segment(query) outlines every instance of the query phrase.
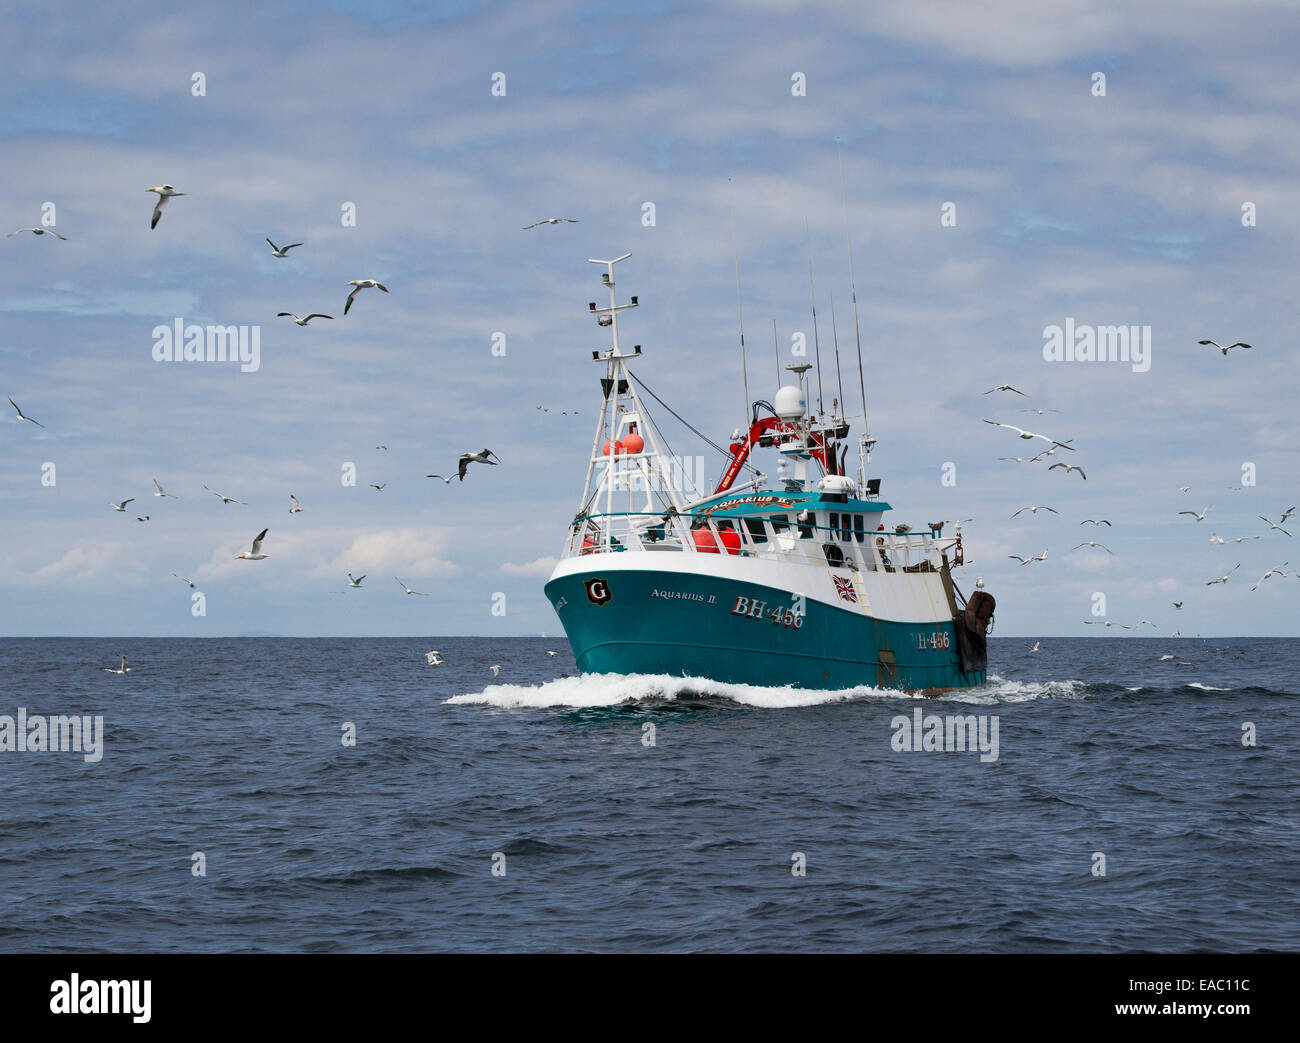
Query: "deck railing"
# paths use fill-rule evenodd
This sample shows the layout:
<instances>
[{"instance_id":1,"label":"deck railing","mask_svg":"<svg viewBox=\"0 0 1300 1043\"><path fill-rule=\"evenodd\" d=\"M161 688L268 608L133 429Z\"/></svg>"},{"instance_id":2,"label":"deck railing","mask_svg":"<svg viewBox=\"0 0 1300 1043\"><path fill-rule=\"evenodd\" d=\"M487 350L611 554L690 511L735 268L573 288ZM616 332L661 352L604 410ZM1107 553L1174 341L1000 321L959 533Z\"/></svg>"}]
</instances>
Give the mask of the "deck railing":
<instances>
[{"instance_id":1,"label":"deck railing","mask_svg":"<svg viewBox=\"0 0 1300 1043\"><path fill-rule=\"evenodd\" d=\"M956 538L938 537L929 532L858 531L850 528L791 523L760 516L720 518L706 514L616 512L608 514L583 514L573 520L564 557L626 552L631 550L670 553L718 553L805 563L813 565L887 571L926 571L941 568L944 553L957 544Z\"/></svg>"}]
</instances>

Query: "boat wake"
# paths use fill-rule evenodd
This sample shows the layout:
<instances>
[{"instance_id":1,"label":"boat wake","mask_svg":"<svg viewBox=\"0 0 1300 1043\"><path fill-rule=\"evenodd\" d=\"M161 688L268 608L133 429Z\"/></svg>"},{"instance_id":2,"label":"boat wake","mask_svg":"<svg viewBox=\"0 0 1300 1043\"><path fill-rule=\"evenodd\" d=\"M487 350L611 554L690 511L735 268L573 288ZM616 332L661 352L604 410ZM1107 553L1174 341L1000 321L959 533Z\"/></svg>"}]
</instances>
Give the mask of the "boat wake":
<instances>
[{"instance_id":1,"label":"boat wake","mask_svg":"<svg viewBox=\"0 0 1300 1043\"><path fill-rule=\"evenodd\" d=\"M480 692L457 695L444 701L452 705L482 705L508 709L583 708L651 703L694 702L732 703L742 706L777 709L818 706L831 703L871 699L920 700L927 703L955 702L982 705L1062 698L1083 698L1088 694L1085 682L1075 680L1035 682L1005 680L994 675L985 688L953 691L931 699L912 692L863 686L831 691L808 690L789 686L772 687L716 682L709 679L652 675L586 674L574 677L564 677L538 685L490 685Z\"/></svg>"}]
</instances>

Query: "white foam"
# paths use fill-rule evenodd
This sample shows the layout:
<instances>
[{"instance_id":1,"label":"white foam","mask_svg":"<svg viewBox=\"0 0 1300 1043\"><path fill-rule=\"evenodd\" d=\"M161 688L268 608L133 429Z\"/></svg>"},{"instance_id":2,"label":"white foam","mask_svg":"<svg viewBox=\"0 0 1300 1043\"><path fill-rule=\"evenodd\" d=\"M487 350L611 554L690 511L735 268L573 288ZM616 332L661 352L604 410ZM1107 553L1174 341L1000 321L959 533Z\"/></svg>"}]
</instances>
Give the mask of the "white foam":
<instances>
[{"instance_id":1,"label":"white foam","mask_svg":"<svg viewBox=\"0 0 1300 1043\"><path fill-rule=\"evenodd\" d=\"M1191 682L1186 686L1206 691L1228 691L1232 689L1207 685L1197 682Z\"/></svg>"},{"instance_id":2,"label":"white foam","mask_svg":"<svg viewBox=\"0 0 1300 1043\"><path fill-rule=\"evenodd\" d=\"M718 682L707 679L652 675L586 674L574 677L563 677L535 686L508 684L487 686L483 691L453 696L444 702L454 705L486 705L500 708L603 707L657 700L674 701L680 698L709 697L729 700L740 705L771 709L804 707L871 698L915 700L927 698L917 693L866 686L828 691L811 690L787 686L772 687ZM981 704L1030 701L1035 699L1080 697L1083 681L1037 682L1006 681L995 676L986 688L956 690L944 694L937 700Z\"/></svg>"}]
</instances>

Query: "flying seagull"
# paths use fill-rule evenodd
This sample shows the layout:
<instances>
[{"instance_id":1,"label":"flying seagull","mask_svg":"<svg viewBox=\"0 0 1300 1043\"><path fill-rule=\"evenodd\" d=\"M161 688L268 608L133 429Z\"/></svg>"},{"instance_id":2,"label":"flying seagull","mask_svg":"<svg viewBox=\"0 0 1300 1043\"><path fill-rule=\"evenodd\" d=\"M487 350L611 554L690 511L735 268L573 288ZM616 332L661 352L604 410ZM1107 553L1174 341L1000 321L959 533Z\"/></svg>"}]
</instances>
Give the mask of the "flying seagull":
<instances>
[{"instance_id":1,"label":"flying seagull","mask_svg":"<svg viewBox=\"0 0 1300 1043\"><path fill-rule=\"evenodd\" d=\"M1096 520L1092 519L1086 519L1079 524L1087 524L1091 523L1095 526L1104 524L1109 527L1113 527L1110 521L1105 519Z\"/></svg>"},{"instance_id":2,"label":"flying seagull","mask_svg":"<svg viewBox=\"0 0 1300 1043\"><path fill-rule=\"evenodd\" d=\"M1282 571L1282 568L1289 563L1284 561L1281 566L1271 569L1264 573L1254 586L1250 588L1252 592L1265 581L1273 575L1276 574L1283 577L1289 577L1289 573Z\"/></svg>"},{"instance_id":3,"label":"flying seagull","mask_svg":"<svg viewBox=\"0 0 1300 1043\"><path fill-rule=\"evenodd\" d=\"M68 238L50 228L31 227L29 228L22 228L6 234L6 237L11 237L22 232L31 232L38 236L49 234L60 240L65 240Z\"/></svg>"},{"instance_id":4,"label":"flying seagull","mask_svg":"<svg viewBox=\"0 0 1300 1043\"><path fill-rule=\"evenodd\" d=\"M1043 409L1027 408L1020 411L1032 413L1041 416L1050 413L1057 413L1061 411L1054 409Z\"/></svg>"},{"instance_id":5,"label":"flying seagull","mask_svg":"<svg viewBox=\"0 0 1300 1043\"><path fill-rule=\"evenodd\" d=\"M1086 474L1081 466L1071 465L1062 462L1058 462L1051 465L1048 470L1060 468L1067 469L1067 475L1073 471L1078 471L1083 479L1086 480Z\"/></svg>"},{"instance_id":6,"label":"flying seagull","mask_svg":"<svg viewBox=\"0 0 1300 1043\"><path fill-rule=\"evenodd\" d=\"M428 594L416 591L406 586L399 578L395 577L395 578L403 588L407 595L424 596L429 596Z\"/></svg>"},{"instance_id":7,"label":"flying seagull","mask_svg":"<svg viewBox=\"0 0 1300 1043\"><path fill-rule=\"evenodd\" d=\"M248 505L243 501L239 501L212 490L204 484L203 488L207 491L220 498L223 504L230 503L234 503L244 505Z\"/></svg>"},{"instance_id":8,"label":"flying seagull","mask_svg":"<svg viewBox=\"0 0 1300 1043\"><path fill-rule=\"evenodd\" d=\"M1220 577L1208 581L1203 585L1226 584L1231 573L1237 571L1235 570L1241 567L1239 562L1232 570Z\"/></svg>"},{"instance_id":9,"label":"flying seagull","mask_svg":"<svg viewBox=\"0 0 1300 1043\"><path fill-rule=\"evenodd\" d=\"M1024 558L1017 555L1008 555L1008 557L1019 561L1022 567L1033 561L1046 561L1048 552L1046 548L1039 556Z\"/></svg>"},{"instance_id":10,"label":"flying seagull","mask_svg":"<svg viewBox=\"0 0 1300 1043\"><path fill-rule=\"evenodd\" d=\"M1113 555L1113 552L1108 548L1096 541L1086 541L1081 543L1072 549L1078 549L1085 546L1093 548L1100 548Z\"/></svg>"},{"instance_id":11,"label":"flying seagull","mask_svg":"<svg viewBox=\"0 0 1300 1043\"><path fill-rule=\"evenodd\" d=\"M127 660L125 656L121 656L120 666L116 668L100 668L105 671L119 675L123 675L130 672L131 668L127 664Z\"/></svg>"},{"instance_id":12,"label":"flying seagull","mask_svg":"<svg viewBox=\"0 0 1300 1043\"><path fill-rule=\"evenodd\" d=\"M1233 543L1240 543L1249 540L1261 539L1263 537L1256 535L1248 535L1246 536L1240 536L1233 539Z\"/></svg>"},{"instance_id":13,"label":"flying seagull","mask_svg":"<svg viewBox=\"0 0 1300 1043\"><path fill-rule=\"evenodd\" d=\"M1203 520L1205 516L1211 508L1207 507L1199 513L1192 511L1181 511L1177 513L1180 515L1188 515L1194 517L1195 521L1199 522Z\"/></svg>"},{"instance_id":14,"label":"flying seagull","mask_svg":"<svg viewBox=\"0 0 1300 1043\"><path fill-rule=\"evenodd\" d=\"M1009 384L1004 384L988 390L982 394L987 395L999 391L1007 391L1016 393L1026 397L1024 392L1020 391Z\"/></svg>"},{"instance_id":15,"label":"flying seagull","mask_svg":"<svg viewBox=\"0 0 1300 1043\"><path fill-rule=\"evenodd\" d=\"M388 293L387 288L375 280L371 279L364 279L360 280L351 280L349 284L355 287L347 297L344 310L346 316L353 302L357 295L362 289L373 287Z\"/></svg>"},{"instance_id":16,"label":"flying seagull","mask_svg":"<svg viewBox=\"0 0 1300 1043\"><path fill-rule=\"evenodd\" d=\"M1284 512L1279 520L1279 524L1285 524L1288 518L1295 513L1297 507L1293 507L1288 509Z\"/></svg>"},{"instance_id":17,"label":"flying seagull","mask_svg":"<svg viewBox=\"0 0 1300 1043\"><path fill-rule=\"evenodd\" d=\"M1176 610L1180 610L1183 608L1184 602L1182 601L1178 601L1172 603Z\"/></svg>"},{"instance_id":18,"label":"flying seagull","mask_svg":"<svg viewBox=\"0 0 1300 1043\"><path fill-rule=\"evenodd\" d=\"M1222 353L1225 357L1230 349L1238 347L1245 349L1251 349L1252 345L1242 342L1237 342L1224 346L1212 340L1199 340L1198 344L1213 346L1221 350Z\"/></svg>"},{"instance_id":19,"label":"flying seagull","mask_svg":"<svg viewBox=\"0 0 1300 1043\"><path fill-rule=\"evenodd\" d=\"M21 410L11 397L8 400L15 410L18 419L30 422L35 425L43 428L44 425L23 414Z\"/></svg>"},{"instance_id":20,"label":"flying seagull","mask_svg":"<svg viewBox=\"0 0 1300 1043\"><path fill-rule=\"evenodd\" d=\"M261 545L269 530L264 528L261 533L253 540L250 551L237 555L237 559L256 560L262 560L269 556L261 552Z\"/></svg>"},{"instance_id":21,"label":"flying seagull","mask_svg":"<svg viewBox=\"0 0 1300 1043\"><path fill-rule=\"evenodd\" d=\"M1028 651L1032 653L1038 652L1040 647L1041 641L1037 641L1034 645L1028 647Z\"/></svg>"},{"instance_id":22,"label":"flying seagull","mask_svg":"<svg viewBox=\"0 0 1300 1043\"><path fill-rule=\"evenodd\" d=\"M499 457L494 460L488 458L497 456L492 450L486 448L478 452L467 451L459 457L457 477L460 481L464 480L470 463L477 462L496 466L499 461ZM441 478L444 482L450 484L451 478L436 474L425 475L430 478Z\"/></svg>"},{"instance_id":23,"label":"flying seagull","mask_svg":"<svg viewBox=\"0 0 1300 1043\"><path fill-rule=\"evenodd\" d=\"M362 584L362 582L366 577L364 574L360 577L354 579L349 571L347 575L349 587L360 588Z\"/></svg>"},{"instance_id":24,"label":"flying seagull","mask_svg":"<svg viewBox=\"0 0 1300 1043\"><path fill-rule=\"evenodd\" d=\"M119 503L111 503L111 506L115 511L125 513L126 505L133 501L134 498L129 498Z\"/></svg>"},{"instance_id":25,"label":"flying seagull","mask_svg":"<svg viewBox=\"0 0 1300 1043\"><path fill-rule=\"evenodd\" d=\"M1122 629L1134 629L1130 626L1121 624L1115 624L1111 621L1107 620L1084 620L1085 625L1102 625L1106 627L1110 627L1114 625L1120 625Z\"/></svg>"},{"instance_id":26,"label":"flying seagull","mask_svg":"<svg viewBox=\"0 0 1300 1043\"><path fill-rule=\"evenodd\" d=\"M430 651L426 653L426 660L429 665L433 666L440 665L445 662L440 656L439 651Z\"/></svg>"},{"instance_id":27,"label":"flying seagull","mask_svg":"<svg viewBox=\"0 0 1300 1043\"><path fill-rule=\"evenodd\" d=\"M292 494L290 494L292 505L289 509L289 513L301 513L303 509L301 507L296 497Z\"/></svg>"},{"instance_id":28,"label":"flying seagull","mask_svg":"<svg viewBox=\"0 0 1300 1043\"><path fill-rule=\"evenodd\" d=\"M136 518L137 522L147 522L150 520L150 516L146 515L144 516L137 516Z\"/></svg>"},{"instance_id":29,"label":"flying seagull","mask_svg":"<svg viewBox=\"0 0 1300 1043\"><path fill-rule=\"evenodd\" d=\"M543 225L557 225L561 223L579 223L578 219L560 218L546 218L533 223L528 226L523 226L523 230L528 230Z\"/></svg>"},{"instance_id":30,"label":"flying seagull","mask_svg":"<svg viewBox=\"0 0 1300 1043\"><path fill-rule=\"evenodd\" d=\"M1027 510L1034 514L1036 516L1037 511L1041 510L1045 510L1055 514L1059 514L1059 512L1052 508L1047 506L1028 506L1018 509L1011 517L1013 518Z\"/></svg>"},{"instance_id":31,"label":"flying seagull","mask_svg":"<svg viewBox=\"0 0 1300 1043\"><path fill-rule=\"evenodd\" d=\"M1027 458L1013 457L1015 458L997 458L1002 461L1021 462L1033 462L1039 457Z\"/></svg>"},{"instance_id":32,"label":"flying seagull","mask_svg":"<svg viewBox=\"0 0 1300 1043\"><path fill-rule=\"evenodd\" d=\"M282 247L278 247L268 238L265 239L271 247L273 255L278 258L283 258L288 256L288 251L296 247L303 245L303 243L294 243L286 245Z\"/></svg>"},{"instance_id":33,"label":"flying seagull","mask_svg":"<svg viewBox=\"0 0 1300 1043\"><path fill-rule=\"evenodd\" d=\"M1015 426L1001 423L996 421L985 419L984 422L996 426L1007 428L1016 431L1022 439L1028 439L1039 438L1051 443L1053 447L1059 446L1074 451L1068 444L1061 442L1044 435L1030 432Z\"/></svg>"},{"instance_id":34,"label":"flying seagull","mask_svg":"<svg viewBox=\"0 0 1300 1043\"><path fill-rule=\"evenodd\" d=\"M312 318L320 318L332 320L332 316L322 313L312 313L300 319L296 314L288 312L277 313L277 317L291 317L298 325L306 327Z\"/></svg>"},{"instance_id":35,"label":"flying seagull","mask_svg":"<svg viewBox=\"0 0 1300 1043\"><path fill-rule=\"evenodd\" d=\"M179 498L171 494L169 494L164 491L157 479L153 479L153 483L156 488L155 497L162 497Z\"/></svg>"},{"instance_id":36,"label":"flying seagull","mask_svg":"<svg viewBox=\"0 0 1300 1043\"><path fill-rule=\"evenodd\" d=\"M383 491L387 483L378 484L374 483L370 483L370 487L374 488L381 492Z\"/></svg>"},{"instance_id":37,"label":"flying seagull","mask_svg":"<svg viewBox=\"0 0 1300 1043\"><path fill-rule=\"evenodd\" d=\"M1263 516L1257 516L1270 526L1270 530L1282 531L1285 535L1292 535L1279 524L1272 523L1269 519Z\"/></svg>"},{"instance_id":38,"label":"flying seagull","mask_svg":"<svg viewBox=\"0 0 1300 1043\"><path fill-rule=\"evenodd\" d=\"M498 676L501 669L501 665L491 665L490 668L494 677Z\"/></svg>"},{"instance_id":39,"label":"flying seagull","mask_svg":"<svg viewBox=\"0 0 1300 1043\"><path fill-rule=\"evenodd\" d=\"M186 584L191 589L195 589L196 586L194 582L181 576L173 571L172 570L171 575Z\"/></svg>"},{"instance_id":40,"label":"flying seagull","mask_svg":"<svg viewBox=\"0 0 1300 1043\"><path fill-rule=\"evenodd\" d=\"M187 193L177 192L169 183L164 185L151 187L145 190L157 193L159 196L152 213L151 229L155 229L161 217L163 208L171 197L184 195Z\"/></svg>"},{"instance_id":41,"label":"flying seagull","mask_svg":"<svg viewBox=\"0 0 1300 1043\"><path fill-rule=\"evenodd\" d=\"M1211 535L1208 542L1215 544L1221 544L1225 543L1224 539L1218 536L1217 531Z\"/></svg>"}]
</instances>

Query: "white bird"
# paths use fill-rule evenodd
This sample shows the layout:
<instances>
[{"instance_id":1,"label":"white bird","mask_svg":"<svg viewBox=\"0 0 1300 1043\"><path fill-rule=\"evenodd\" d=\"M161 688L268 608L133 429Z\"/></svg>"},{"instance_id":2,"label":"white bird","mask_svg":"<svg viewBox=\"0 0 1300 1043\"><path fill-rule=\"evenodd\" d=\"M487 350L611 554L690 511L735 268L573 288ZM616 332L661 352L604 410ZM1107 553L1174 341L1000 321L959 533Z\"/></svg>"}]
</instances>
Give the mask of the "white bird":
<instances>
[{"instance_id":1,"label":"white bird","mask_svg":"<svg viewBox=\"0 0 1300 1043\"><path fill-rule=\"evenodd\" d=\"M399 578L395 577L395 578L403 588L407 595L424 596L429 596L428 594L416 591L406 586Z\"/></svg>"},{"instance_id":2,"label":"white bird","mask_svg":"<svg viewBox=\"0 0 1300 1043\"><path fill-rule=\"evenodd\" d=\"M1032 653L1038 652L1040 647L1041 641L1034 643L1034 645L1029 647L1028 651Z\"/></svg>"},{"instance_id":3,"label":"white bird","mask_svg":"<svg viewBox=\"0 0 1300 1043\"><path fill-rule=\"evenodd\" d=\"M194 582L181 576L173 571L172 570L171 575L186 584L191 589L195 589L196 586Z\"/></svg>"},{"instance_id":4,"label":"white bird","mask_svg":"<svg viewBox=\"0 0 1300 1043\"><path fill-rule=\"evenodd\" d=\"M1051 464L1048 470L1060 468L1067 469L1067 475L1073 471L1078 471L1083 479L1086 480L1086 474L1081 466L1067 464L1062 462Z\"/></svg>"},{"instance_id":5,"label":"white bird","mask_svg":"<svg viewBox=\"0 0 1300 1043\"><path fill-rule=\"evenodd\" d=\"M286 312L277 313L277 317L291 317L295 323L301 326L307 326L312 318L322 318L332 320L332 316L322 313L311 313L304 317L300 318L294 313Z\"/></svg>"},{"instance_id":6,"label":"white bird","mask_svg":"<svg viewBox=\"0 0 1300 1043\"><path fill-rule=\"evenodd\" d=\"M301 513L303 509L301 507L296 497L292 494L290 494L292 505L289 509L289 513Z\"/></svg>"},{"instance_id":7,"label":"white bird","mask_svg":"<svg viewBox=\"0 0 1300 1043\"><path fill-rule=\"evenodd\" d=\"M1052 508L1047 506L1028 506L1018 509L1011 517L1013 518L1022 512L1027 510L1036 515L1037 511L1041 510L1045 510L1055 514L1059 514L1059 512Z\"/></svg>"},{"instance_id":8,"label":"white bird","mask_svg":"<svg viewBox=\"0 0 1300 1043\"><path fill-rule=\"evenodd\" d=\"M130 672L131 668L127 664L127 660L125 656L121 656L120 666L116 668L102 668L104 671L119 675L123 675Z\"/></svg>"},{"instance_id":9,"label":"white bird","mask_svg":"<svg viewBox=\"0 0 1300 1043\"><path fill-rule=\"evenodd\" d=\"M1159 656L1159 661L1164 661L1171 660L1175 658L1172 654L1167 654Z\"/></svg>"},{"instance_id":10,"label":"white bird","mask_svg":"<svg viewBox=\"0 0 1300 1043\"><path fill-rule=\"evenodd\" d=\"M1159 629L1156 625L1150 621L1143 619L1135 626L1146 625L1150 625L1154 628Z\"/></svg>"},{"instance_id":11,"label":"white bird","mask_svg":"<svg viewBox=\"0 0 1300 1043\"><path fill-rule=\"evenodd\" d=\"M164 207L172 196L182 196L186 193L176 191L172 185L164 184L164 185L151 187L145 190L159 194L159 198L154 207L150 226L153 230L159 222Z\"/></svg>"},{"instance_id":12,"label":"white bird","mask_svg":"<svg viewBox=\"0 0 1300 1043\"><path fill-rule=\"evenodd\" d=\"M246 502L237 500L226 496L211 489L204 484L203 488L207 491L220 498L223 504L232 503L247 505Z\"/></svg>"},{"instance_id":13,"label":"white bird","mask_svg":"<svg viewBox=\"0 0 1300 1043\"><path fill-rule=\"evenodd\" d=\"M1030 439L1037 438L1042 439L1050 443L1053 447L1057 446L1073 450L1069 445L1044 435L1027 431L1016 426L1004 424L996 421L985 419L984 422L992 425L1010 429L1017 432L1022 439Z\"/></svg>"},{"instance_id":14,"label":"white bird","mask_svg":"<svg viewBox=\"0 0 1300 1043\"><path fill-rule=\"evenodd\" d=\"M1279 524L1272 523L1269 519L1263 516L1257 516L1270 526L1270 530L1282 531L1285 535L1292 535Z\"/></svg>"},{"instance_id":15,"label":"white bird","mask_svg":"<svg viewBox=\"0 0 1300 1043\"><path fill-rule=\"evenodd\" d=\"M344 310L346 316L356 296L362 289L374 287L379 289L387 294L389 292L386 287L375 280L371 279L365 279L361 280L351 280L349 284L355 287L347 297Z\"/></svg>"},{"instance_id":16,"label":"white bird","mask_svg":"<svg viewBox=\"0 0 1300 1043\"><path fill-rule=\"evenodd\" d=\"M440 657L440 653L436 651L430 651L426 653L426 660L429 665L433 666L440 665L445 661Z\"/></svg>"},{"instance_id":17,"label":"white bird","mask_svg":"<svg viewBox=\"0 0 1300 1043\"><path fill-rule=\"evenodd\" d=\"M1057 448L1054 444L1053 446L1040 452L1031 458L1031 462L1036 462L1046 456L1050 456L1055 455ZM1068 443L1074 441L1071 439L1059 444L1061 447L1073 450Z\"/></svg>"},{"instance_id":18,"label":"white bird","mask_svg":"<svg viewBox=\"0 0 1300 1043\"><path fill-rule=\"evenodd\" d=\"M1203 585L1226 584L1231 574L1241 567L1239 562L1232 570L1220 577L1208 581Z\"/></svg>"},{"instance_id":19,"label":"white bird","mask_svg":"<svg viewBox=\"0 0 1300 1043\"><path fill-rule=\"evenodd\" d=\"M978 576L975 585L977 589L983 589L985 586L982 576Z\"/></svg>"},{"instance_id":20,"label":"white bird","mask_svg":"<svg viewBox=\"0 0 1300 1043\"><path fill-rule=\"evenodd\" d=\"M1290 563L1284 561L1281 566L1273 568L1264 573L1257 582L1251 589L1252 592L1265 581L1273 575L1276 574L1285 578L1290 576L1289 573L1282 571L1283 567Z\"/></svg>"},{"instance_id":21,"label":"white bird","mask_svg":"<svg viewBox=\"0 0 1300 1043\"><path fill-rule=\"evenodd\" d=\"M152 480L156 488L155 497L162 497L179 498L171 494L166 493L156 478Z\"/></svg>"},{"instance_id":22,"label":"white bird","mask_svg":"<svg viewBox=\"0 0 1300 1043\"><path fill-rule=\"evenodd\" d=\"M1015 555L1008 555L1008 557L1019 561L1022 567L1033 561L1046 561L1048 552L1046 548L1040 555L1026 558Z\"/></svg>"},{"instance_id":23,"label":"white bird","mask_svg":"<svg viewBox=\"0 0 1300 1043\"><path fill-rule=\"evenodd\" d=\"M425 476L428 478L437 478L443 480L445 484L450 484L453 479L452 477L445 477L439 474L430 474Z\"/></svg>"},{"instance_id":24,"label":"white bird","mask_svg":"<svg viewBox=\"0 0 1300 1043\"><path fill-rule=\"evenodd\" d=\"M1231 348L1239 347L1245 349L1250 349L1252 345L1242 342L1237 342L1224 346L1212 340L1200 340L1197 344L1214 346L1220 350L1225 357Z\"/></svg>"},{"instance_id":25,"label":"white bird","mask_svg":"<svg viewBox=\"0 0 1300 1043\"><path fill-rule=\"evenodd\" d=\"M32 423L35 425L43 428L44 425L23 414L21 410L11 397L8 400L15 410L18 419Z\"/></svg>"},{"instance_id":26,"label":"white bird","mask_svg":"<svg viewBox=\"0 0 1300 1043\"><path fill-rule=\"evenodd\" d=\"M579 223L579 220L566 218L546 218L533 223L528 226L523 226L523 230L528 230L543 225L556 225L562 223Z\"/></svg>"},{"instance_id":27,"label":"white bird","mask_svg":"<svg viewBox=\"0 0 1300 1043\"><path fill-rule=\"evenodd\" d=\"M126 505L133 501L134 498L129 498L119 503L111 503L110 506L117 512L125 513Z\"/></svg>"},{"instance_id":28,"label":"white bird","mask_svg":"<svg viewBox=\"0 0 1300 1043\"><path fill-rule=\"evenodd\" d=\"M261 533L253 540L250 551L237 555L237 559L256 560L262 560L269 556L261 553L261 545L269 530L264 528Z\"/></svg>"},{"instance_id":29,"label":"white bird","mask_svg":"<svg viewBox=\"0 0 1300 1043\"><path fill-rule=\"evenodd\" d=\"M1093 625L1095 624L1102 625L1108 628L1115 625L1119 625L1123 629L1133 629L1133 627L1121 624L1115 624L1111 621L1091 620L1086 620L1083 622L1087 625Z\"/></svg>"},{"instance_id":30,"label":"white bird","mask_svg":"<svg viewBox=\"0 0 1300 1043\"><path fill-rule=\"evenodd\" d=\"M33 227L28 228L21 228L7 234L6 237L11 237L22 232L31 232L38 236L49 234L60 240L66 240L67 238L51 228Z\"/></svg>"},{"instance_id":31,"label":"white bird","mask_svg":"<svg viewBox=\"0 0 1300 1043\"><path fill-rule=\"evenodd\" d=\"M1086 546L1092 548L1101 548L1113 556L1113 552L1108 548L1096 541L1085 541L1070 550L1078 549Z\"/></svg>"},{"instance_id":32,"label":"white bird","mask_svg":"<svg viewBox=\"0 0 1300 1043\"><path fill-rule=\"evenodd\" d=\"M1029 408L1021 410L1021 411L1035 414L1041 416L1050 413L1058 413L1060 410L1052 409L1042 409Z\"/></svg>"},{"instance_id":33,"label":"white bird","mask_svg":"<svg viewBox=\"0 0 1300 1043\"><path fill-rule=\"evenodd\" d=\"M1207 507L1199 513L1192 511L1181 511L1177 513L1180 515L1188 515L1194 517L1195 521L1199 522L1203 520L1205 516L1211 508Z\"/></svg>"},{"instance_id":34,"label":"white bird","mask_svg":"<svg viewBox=\"0 0 1300 1043\"><path fill-rule=\"evenodd\" d=\"M1038 457L1028 458L1012 457L1014 458L998 458L998 460L1016 462L1034 462Z\"/></svg>"},{"instance_id":35,"label":"white bird","mask_svg":"<svg viewBox=\"0 0 1300 1043\"><path fill-rule=\"evenodd\" d=\"M296 243L288 244L282 247L278 247L268 238L265 239L270 246L273 254L276 258L283 258L288 256L288 251L296 247L303 245L303 243Z\"/></svg>"},{"instance_id":36,"label":"white bird","mask_svg":"<svg viewBox=\"0 0 1300 1043\"><path fill-rule=\"evenodd\" d=\"M1281 516L1279 520L1279 524L1284 524L1290 516L1294 514L1297 508L1293 506L1293 507L1286 510Z\"/></svg>"},{"instance_id":37,"label":"white bird","mask_svg":"<svg viewBox=\"0 0 1300 1043\"><path fill-rule=\"evenodd\" d=\"M364 574L358 578L354 579L350 571L347 575L348 583L349 587L356 588L361 588L362 582L366 577Z\"/></svg>"},{"instance_id":38,"label":"white bird","mask_svg":"<svg viewBox=\"0 0 1300 1043\"><path fill-rule=\"evenodd\" d=\"M501 669L501 665L492 665L490 668L492 672L494 677L498 676Z\"/></svg>"},{"instance_id":39,"label":"white bird","mask_svg":"<svg viewBox=\"0 0 1300 1043\"><path fill-rule=\"evenodd\" d=\"M374 488L381 492L383 491L387 483L379 484L374 483L370 483L370 487Z\"/></svg>"},{"instance_id":40,"label":"white bird","mask_svg":"<svg viewBox=\"0 0 1300 1043\"><path fill-rule=\"evenodd\" d=\"M475 462L496 466L499 461L499 456L495 461L488 458L497 456L492 450L486 448L478 452L467 451L460 456L458 463L458 479L463 481L470 463ZM450 478L446 478L440 475L429 475L425 477L442 478L446 483L450 483Z\"/></svg>"},{"instance_id":41,"label":"white bird","mask_svg":"<svg viewBox=\"0 0 1300 1043\"><path fill-rule=\"evenodd\" d=\"M546 654L551 657L553 657L557 655L556 651L550 650L546 650Z\"/></svg>"},{"instance_id":42,"label":"white bird","mask_svg":"<svg viewBox=\"0 0 1300 1043\"><path fill-rule=\"evenodd\" d=\"M982 394L987 395L999 391L1010 391L1024 396L1025 394L1007 383L988 390Z\"/></svg>"},{"instance_id":43,"label":"white bird","mask_svg":"<svg viewBox=\"0 0 1300 1043\"><path fill-rule=\"evenodd\" d=\"M1178 491L1185 493L1190 491L1191 486L1181 486Z\"/></svg>"},{"instance_id":44,"label":"white bird","mask_svg":"<svg viewBox=\"0 0 1300 1043\"><path fill-rule=\"evenodd\" d=\"M1232 542L1239 543L1249 540L1255 540L1263 538L1257 535L1249 535L1247 536L1243 536L1235 537Z\"/></svg>"},{"instance_id":45,"label":"white bird","mask_svg":"<svg viewBox=\"0 0 1300 1043\"><path fill-rule=\"evenodd\" d=\"M1225 543L1224 539L1218 536L1217 532L1212 534L1208 541L1212 544L1221 544Z\"/></svg>"},{"instance_id":46,"label":"white bird","mask_svg":"<svg viewBox=\"0 0 1300 1043\"><path fill-rule=\"evenodd\" d=\"M1109 527L1113 527L1111 521L1104 519L1097 520L1091 519L1086 519L1079 523L1082 524L1092 524L1095 526L1104 524Z\"/></svg>"}]
</instances>

